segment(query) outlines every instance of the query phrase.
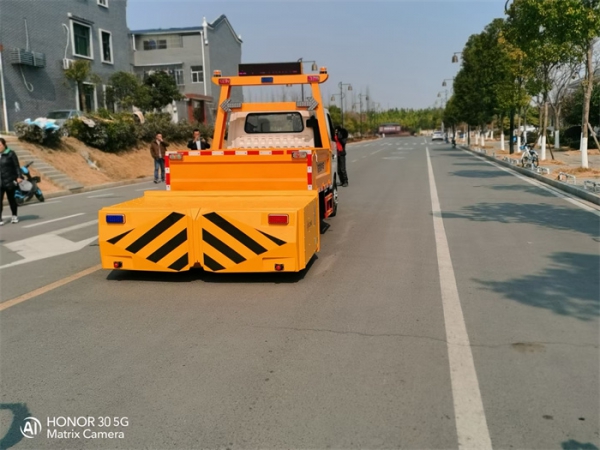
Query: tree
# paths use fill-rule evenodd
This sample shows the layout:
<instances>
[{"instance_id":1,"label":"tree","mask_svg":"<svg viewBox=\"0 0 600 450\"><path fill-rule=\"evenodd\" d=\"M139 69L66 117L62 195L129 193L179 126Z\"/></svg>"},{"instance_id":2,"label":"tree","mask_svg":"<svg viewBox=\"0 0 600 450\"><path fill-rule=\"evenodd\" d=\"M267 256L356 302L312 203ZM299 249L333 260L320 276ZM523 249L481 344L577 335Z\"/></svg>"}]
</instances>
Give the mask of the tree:
<instances>
[{"instance_id":1,"label":"tree","mask_svg":"<svg viewBox=\"0 0 600 450\"><path fill-rule=\"evenodd\" d=\"M106 91L107 101L109 103L119 103L121 107L127 109L145 102L143 99L140 103L140 97L144 95L141 88L142 86L138 77L131 73L121 71L112 75L109 79L109 86Z\"/></svg>"},{"instance_id":2,"label":"tree","mask_svg":"<svg viewBox=\"0 0 600 450\"><path fill-rule=\"evenodd\" d=\"M64 74L66 79L75 82L78 91L80 107L84 112L88 112L85 100L84 82L89 82L96 83L100 81L100 77L92 72L90 61L84 60L75 60L68 69L66 69Z\"/></svg>"},{"instance_id":3,"label":"tree","mask_svg":"<svg viewBox=\"0 0 600 450\"><path fill-rule=\"evenodd\" d=\"M184 98L181 94L174 78L164 71L157 71L147 76L144 81L144 87L148 95L147 100L147 104L143 105L146 108L142 108L142 105L137 105L142 109L161 109L175 101L181 100Z\"/></svg>"}]
</instances>

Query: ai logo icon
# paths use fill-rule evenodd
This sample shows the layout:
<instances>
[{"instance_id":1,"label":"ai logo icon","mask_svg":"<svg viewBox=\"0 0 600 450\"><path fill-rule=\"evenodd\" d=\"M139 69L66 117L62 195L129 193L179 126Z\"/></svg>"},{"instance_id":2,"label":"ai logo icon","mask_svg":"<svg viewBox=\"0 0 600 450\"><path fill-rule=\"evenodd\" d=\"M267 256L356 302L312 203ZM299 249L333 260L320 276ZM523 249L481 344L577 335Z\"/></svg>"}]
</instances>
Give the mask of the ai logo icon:
<instances>
[{"instance_id":1,"label":"ai logo icon","mask_svg":"<svg viewBox=\"0 0 600 450\"><path fill-rule=\"evenodd\" d=\"M23 420L25 421L24 425L19 428L23 436L27 438L33 438L37 435L42 432L42 426L39 420L34 417L28 417Z\"/></svg>"}]
</instances>

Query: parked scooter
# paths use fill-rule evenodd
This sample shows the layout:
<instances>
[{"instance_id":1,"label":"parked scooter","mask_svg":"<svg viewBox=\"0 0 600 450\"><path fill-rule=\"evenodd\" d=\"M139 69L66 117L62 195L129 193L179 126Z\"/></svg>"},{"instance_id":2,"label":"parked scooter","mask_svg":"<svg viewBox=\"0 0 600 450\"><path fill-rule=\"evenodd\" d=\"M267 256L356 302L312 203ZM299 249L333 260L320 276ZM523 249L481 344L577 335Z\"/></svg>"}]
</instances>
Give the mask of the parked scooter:
<instances>
[{"instance_id":1,"label":"parked scooter","mask_svg":"<svg viewBox=\"0 0 600 450\"><path fill-rule=\"evenodd\" d=\"M531 166L533 168L537 168L539 165L539 160L537 152L533 149L533 145L525 143L519 148L523 153L521 161L523 167Z\"/></svg>"},{"instance_id":2,"label":"parked scooter","mask_svg":"<svg viewBox=\"0 0 600 450\"><path fill-rule=\"evenodd\" d=\"M30 200L35 196L41 203L45 201L42 191L37 184L42 180L37 176L33 177L28 169L34 162L30 162L24 166L20 168L24 178L22 182L18 184L15 193L15 199L18 205L21 205Z\"/></svg>"},{"instance_id":3,"label":"parked scooter","mask_svg":"<svg viewBox=\"0 0 600 450\"><path fill-rule=\"evenodd\" d=\"M456 140L454 136L452 139L452 148L456 148Z\"/></svg>"}]
</instances>

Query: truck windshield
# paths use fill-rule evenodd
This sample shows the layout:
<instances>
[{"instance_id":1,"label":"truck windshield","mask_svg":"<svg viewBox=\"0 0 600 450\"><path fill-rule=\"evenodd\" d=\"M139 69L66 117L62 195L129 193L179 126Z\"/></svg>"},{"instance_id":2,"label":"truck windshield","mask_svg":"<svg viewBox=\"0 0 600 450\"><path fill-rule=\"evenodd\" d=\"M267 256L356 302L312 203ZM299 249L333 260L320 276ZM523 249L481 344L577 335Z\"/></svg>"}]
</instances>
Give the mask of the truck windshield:
<instances>
[{"instance_id":1,"label":"truck windshield","mask_svg":"<svg viewBox=\"0 0 600 450\"><path fill-rule=\"evenodd\" d=\"M247 115L244 129L246 133L250 134L261 133L292 133L301 132L304 130L304 126L301 114L297 112L286 112L284 113L252 113Z\"/></svg>"}]
</instances>

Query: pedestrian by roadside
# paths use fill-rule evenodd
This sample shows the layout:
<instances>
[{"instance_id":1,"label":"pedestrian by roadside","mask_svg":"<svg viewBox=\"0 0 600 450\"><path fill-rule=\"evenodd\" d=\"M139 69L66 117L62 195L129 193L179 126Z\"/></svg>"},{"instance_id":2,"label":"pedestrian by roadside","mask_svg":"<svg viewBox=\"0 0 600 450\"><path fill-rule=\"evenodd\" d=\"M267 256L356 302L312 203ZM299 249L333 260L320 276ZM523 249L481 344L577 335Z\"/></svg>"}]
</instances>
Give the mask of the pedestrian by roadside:
<instances>
[{"instance_id":1,"label":"pedestrian by roadside","mask_svg":"<svg viewBox=\"0 0 600 450\"><path fill-rule=\"evenodd\" d=\"M338 151L338 174L340 181L342 187L348 187L348 177L346 167L346 149L345 149L348 136L348 131L344 128L338 125L335 129L335 134L334 136L336 143Z\"/></svg>"},{"instance_id":2,"label":"pedestrian by roadside","mask_svg":"<svg viewBox=\"0 0 600 450\"><path fill-rule=\"evenodd\" d=\"M153 157L155 163L154 176L154 183L159 183L159 168L160 170L160 181L165 182L165 160L166 148L169 144L163 141L162 133L157 133L155 139L151 144L150 149L151 156Z\"/></svg>"},{"instance_id":3,"label":"pedestrian by roadside","mask_svg":"<svg viewBox=\"0 0 600 450\"><path fill-rule=\"evenodd\" d=\"M18 158L15 152L8 147L4 138L0 138L0 226L5 224L2 218L2 204L6 193L12 214L11 223L18 223L17 204L15 197L15 193L17 186L22 180L22 175Z\"/></svg>"},{"instance_id":4,"label":"pedestrian by roadside","mask_svg":"<svg viewBox=\"0 0 600 450\"><path fill-rule=\"evenodd\" d=\"M203 138L201 138L199 129L194 129L193 131L193 135L192 139L188 143L187 148L191 150L195 150L210 149L210 144Z\"/></svg>"}]
</instances>

